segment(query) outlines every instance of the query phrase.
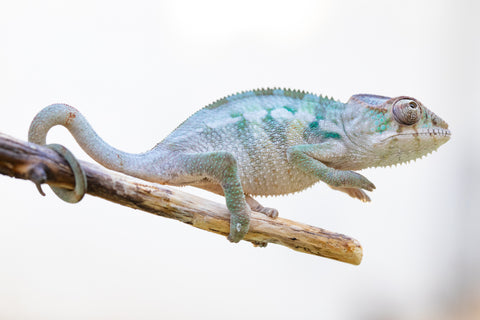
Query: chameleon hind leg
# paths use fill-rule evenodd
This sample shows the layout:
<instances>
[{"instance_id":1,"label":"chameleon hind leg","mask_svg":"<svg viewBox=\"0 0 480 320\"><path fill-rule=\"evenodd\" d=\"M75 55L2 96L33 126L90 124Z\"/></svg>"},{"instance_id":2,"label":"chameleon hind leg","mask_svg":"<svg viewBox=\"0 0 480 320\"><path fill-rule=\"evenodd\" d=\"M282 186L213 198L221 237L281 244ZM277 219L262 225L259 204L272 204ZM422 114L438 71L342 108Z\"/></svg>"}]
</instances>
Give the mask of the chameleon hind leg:
<instances>
[{"instance_id":1,"label":"chameleon hind leg","mask_svg":"<svg viewBox=\"0 0 480 320\"><path fill-rule=\"evenodd\" d=\"M221 187L226 200L227 207L231 214L230 223L230 232L228 239L232 242L239 242L244 236L248 232L250 220L250 209L246 202L243 190L238 174L238 169L236 159L231 153L225 152L208 152L200 153L176 154L174 160L175 174L162 181L162 183L171 184L182 184L195 185L200 181L206 178L210 180L218 183Z\"/></svg>"},{"instance_id":2,"label":"chameleon hind leg","mask_svg":"<svg viewBox=\"0 0 480 320\"><path fill-rule=\"evenodd\" d=\"M278 210L274 208L264 207L257 201L253 197L248 194L245 194L245 199L251 210L257 212L262 213L272 218L278 217ZM225 197L223 190L220 185L216 184L208 183L203 183L195 184L191 185L217 194Z\"/></svg>"},{"instance_id":3,"label":"chameleon hind leg","mask_svg":"<svg viewBox=\"0 0 480 320\"><path fill-rule=\"evenodd\" d=\"M264 207L257 201L253 197L248 194L245 194L245 199L251 210L257 212L262 213L272 218L278 217L278 210L274 208ZM195 184L191 185L222 196L225 196L223 190L220 185L211 183L207 183L204 182L202 183Z\"/></svg>"}]
</instances>

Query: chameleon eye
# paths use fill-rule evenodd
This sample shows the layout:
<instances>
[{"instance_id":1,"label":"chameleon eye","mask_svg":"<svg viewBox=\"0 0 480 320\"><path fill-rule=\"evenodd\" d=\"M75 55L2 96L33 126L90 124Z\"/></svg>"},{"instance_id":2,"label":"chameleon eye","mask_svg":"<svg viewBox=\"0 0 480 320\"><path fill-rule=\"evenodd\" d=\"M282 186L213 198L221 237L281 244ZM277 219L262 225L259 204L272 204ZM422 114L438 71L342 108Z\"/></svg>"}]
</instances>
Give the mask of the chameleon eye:
<instances>
[{"instance_id":1,"label":"chameleon eye","mask_svg":"<svg viewBox=\"0 0 480 320\"><path fill-rule=\"evenodd\" d=\"M392 109L393 115L395 120L401 124L408 125L412 125L418 122L420 118L420 109L417 103L413 101L407 102L403 102L401 100L394 104Z\"/></svg>"}]
</instances>

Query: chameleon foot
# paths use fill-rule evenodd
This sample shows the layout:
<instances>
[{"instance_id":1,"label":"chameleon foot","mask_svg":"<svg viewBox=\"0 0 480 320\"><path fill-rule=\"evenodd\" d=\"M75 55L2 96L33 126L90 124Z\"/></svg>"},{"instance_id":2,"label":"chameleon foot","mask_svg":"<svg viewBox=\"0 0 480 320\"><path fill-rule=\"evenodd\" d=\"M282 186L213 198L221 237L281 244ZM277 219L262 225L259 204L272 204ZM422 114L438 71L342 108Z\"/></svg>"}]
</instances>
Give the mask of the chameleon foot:
<instances>
[{"instance_id":1,"label":"chameleon foot","mask_svg":"<svg viewBox=\"0 0 480 320\"><path fill-rule=\"evenodd\" d=\"M84 171L75 157L70 151L63 146L58 144L51 144L45 146L55 151L59 154L66 160L74 174L75 182L75 186L73 190L68 190L63 188L55 187L51 187L52 191L61 199L67 202L71 203L75 203L80 201L83 197L86 191L87 185L87 180Z\"/></svg>"},{"instance_id":2,"label":"chameleon foot","mask_svg":"<svg viewBox=\"0 0 480 320\"><path fill-rule=\"evenodd\" d=\"M262 213L272 218L277 218L278 216L278 210L273 208L265 207L264 207L257 201L250 196L249 195L245 195L247 204L250 206L251 210Z\"/></svg>"},{"instance_id":3,"label":"chameleon foot","mask_svg":"<svg viewBox=\"0 0 480 320\"><path fill-rule=\"evenodd\" d=\"M330 186L332 189L344 192L350 196L357 199L361 200L363 202L370 202L371 200L369 196L362 190L358 188L340 187L336 187Z\"/></svg>"},{"instance_id":4,"label":"chameleon foot","mask_svg":"<svg viewBox=\"0 0 480 320\"><path fill-rule=\"evenodd\" d=\"M268 243L269 242L257 241L252 241L253 246L256 247L262 248L267 247Z\"/></svg>"},{"instance_id":5,"label":"chameleon foot","mask_svg":"<svg viewBox=\"0 0 480 320\"><path fill-rule=\"evenodd\" d=\"M238 242L243 239L243 238L248 231L249 229L250 218L249 217L249 212L245 212L241 213L233 214L231 215L230 224L230 232L227 239L231 242L237 243Z\"/></svg>"},{"instance_id":6,"label":"chameleon foot","mask_svg":"<svg viewBox=\"0 0 480 320\"><path fill-rule=\"evenodd\" d=\"M278 216L278 210L273 208L266 207L260 206L260 208L258 207L251 210L253 210L264 214L268 216L269 217L273 218L277 218Z\"/></svg>"}]
</instances>

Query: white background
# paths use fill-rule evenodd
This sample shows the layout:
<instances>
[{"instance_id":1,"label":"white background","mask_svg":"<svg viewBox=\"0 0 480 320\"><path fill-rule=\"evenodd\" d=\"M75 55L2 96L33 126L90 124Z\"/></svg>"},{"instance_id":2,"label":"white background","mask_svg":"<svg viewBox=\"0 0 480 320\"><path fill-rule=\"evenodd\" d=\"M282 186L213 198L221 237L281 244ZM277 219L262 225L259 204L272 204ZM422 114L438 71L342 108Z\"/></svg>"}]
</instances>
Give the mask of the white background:
<instances>
[{"instance_id":1,"label":"white background","mask_svg":"<svg viewBox=\"0 0 480 320\"><path fill-rule=\"evenodd\" d=\"M480 69L479 6L475 1L252 1L8 1L0 1L0 131L25 140L30 121L42 107L55 102L65 102L78 108L106 141L125 151L140 152L151 148L194 111L218 98L242 90L272 86L302 89L346 101L353 93L414 96L449 123L453 138L437 152L421 160L393 168L380 168L361 171L377 186L368 205L319 184L302 193L285 197L263 199L262 204L278 208L281 216L352 236L362 243L365 259L358 267L269 245L266 249L254 248L250 243L230 244L225 238L172 221L88 196L77 205L64 204L46 187L47 197L41 197L32 183L0 175L0 319L271 319L454 319L480 308L479 136L477 130L480 117L479 80ZM64 144L82 159L88 159L64 128L54 128L48 141ZM187 187L188 191L222 202L222 198Z\"/></svg>"}]
</instances>

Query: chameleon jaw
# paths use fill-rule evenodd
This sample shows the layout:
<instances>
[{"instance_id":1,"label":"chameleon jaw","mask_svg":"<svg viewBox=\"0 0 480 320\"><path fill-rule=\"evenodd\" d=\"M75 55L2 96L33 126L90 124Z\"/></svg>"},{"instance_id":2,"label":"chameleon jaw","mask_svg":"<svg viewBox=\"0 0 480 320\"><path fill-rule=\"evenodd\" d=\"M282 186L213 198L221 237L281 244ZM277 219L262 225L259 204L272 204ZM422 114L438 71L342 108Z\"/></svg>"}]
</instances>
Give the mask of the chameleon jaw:
<instances>
[{"instance_id":1,"label":"chameleon jaw","mask_svg":"<svg viewBox=\"0 0 480 320\"><path fill-rule=\"evenodd\" d=\"M415 160L427 155L436 150L450 139L451 134L450 130L436 127L437 128L427 128L408 132L396 133L397 134L385 138L376 143L372 149L375 154L376 161L374 165L366 166L367 167L382 167L406 163L412 160Z\"/></svg>"},{"instance_id":2,"label":"chameleon jaw","mask_svg":"<svg viewBox=\"0 0 480 320\"><path fill-rule=\"evenodd\" d=\"M451 136L451 131L447 129L439 128L425 128L427 129L417 130L413 131L415 132L399 133L391 136L381 140L380 142L385 142L392 139L402 137L402 138L409 137L414 137L412 138L421 137L430 137L434 138L438 137L442 138L446 138L445 142L449 140ZM443 141L442 144L444 143Z\"/></svg>"}]
</instances>

